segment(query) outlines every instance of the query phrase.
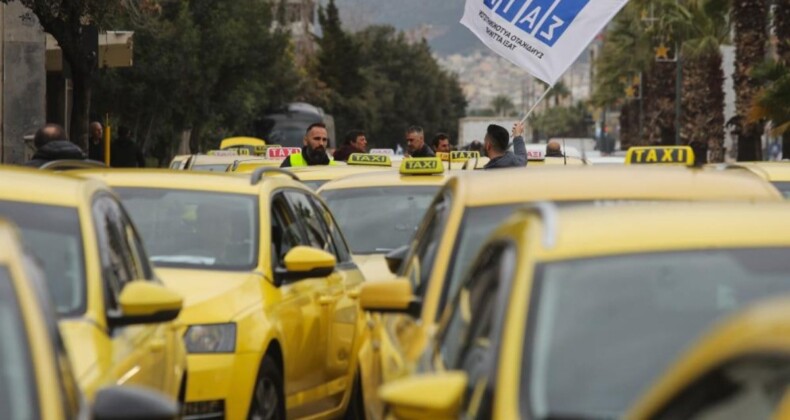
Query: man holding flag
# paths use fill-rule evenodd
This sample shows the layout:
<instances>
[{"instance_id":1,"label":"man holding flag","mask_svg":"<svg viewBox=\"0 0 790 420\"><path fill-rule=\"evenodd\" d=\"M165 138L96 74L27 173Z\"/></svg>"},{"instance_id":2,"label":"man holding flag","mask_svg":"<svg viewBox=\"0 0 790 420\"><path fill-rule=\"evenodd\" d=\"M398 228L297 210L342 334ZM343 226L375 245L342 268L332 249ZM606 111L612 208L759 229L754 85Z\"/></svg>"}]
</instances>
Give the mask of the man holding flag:
<instances>
[{"instance_id":1,"label":"man holding flag","mask_svg":"<svg viewBox=\"0 0 790 420\"><path fill-rule=\"evenodd\" d=\"M527 164L527 152L525 142L523 138L524 126L522 123L516 123L513 128L513 152L508 150L509 136L507 130L503 127L493 124L488 126L484 142L484 151L486 155L490 160L483 169L494 169L520 167L525 167Z\"/></svg>"}]
</instances>

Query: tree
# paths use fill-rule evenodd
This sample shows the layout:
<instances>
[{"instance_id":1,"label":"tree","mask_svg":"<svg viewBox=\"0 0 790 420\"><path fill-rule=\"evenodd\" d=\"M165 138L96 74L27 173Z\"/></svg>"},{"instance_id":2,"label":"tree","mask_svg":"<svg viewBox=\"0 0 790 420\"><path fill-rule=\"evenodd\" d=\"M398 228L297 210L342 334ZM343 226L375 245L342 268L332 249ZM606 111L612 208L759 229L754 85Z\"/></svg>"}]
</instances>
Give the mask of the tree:
<instances>
[{"instance_id":1,"label":"tree","mask_svg":"<svg viewBox=\"0 0 790 420\"><path fill-rule=\"evenodd\" d=\"M724 76L720 46L729 39L728 5L726 0L693 0L683 4L671 2L665 6L667 13L663 23L667 24L674 38L682 41L683 45L681 53L683 65L681 136L685 144L699 143L705 151L710 148L712 162L723 162L724 120L724 92L723 88Z\"/></svg>"},{"instance_id":2,"label":"tree","mask_svg":"<svg viewBox=\"0 0 790 420\"><path fill-rule=\"evenodd\" d=\"M774 6L774 13L772 21L774 31L777 41L777 54L778 60L786 66L790 67L790 2L786 1L776 0ZM790 159L790 132L783 133L783 159Z\"/></svg>"},{"instance_id":3,"label":"tree","mask_svg":"<svg viewBox=\"0 0 790 420\"><path fill-rule=\"evenodd\" d=\"M783 61L769 61L756 68L752 74L755 79L764 83L764 87L757 94L749 115L748 123L761 123L767 120L772 121L773 125L772 135L783 136L783 157L787 157L790 150L784 149L790 137L790 64Z\"/></svg>"},{"instance_id":4,"label":"tree","mask_svg":"<svg viewBox=\"0 0 790 420\"><path fill-rule=\"evenodd\" d=\"M87 138L92 85L97 66L98 58L90 45L98 42L97 32L90 28L104 29L108 21L119 14L129 14L156 9L153 4L145 0L137 2L132 0L115 1L99 0L16 0L31 11L36 16L44 31L50 34L58 43L71 75L73 97L70 125L70 139L75 143L87 151ZM0 0L5 4L15 0Z\"/></svg>"},{"instance_id":5,"label":"tree","mask_svg":"<svg viewBox=\"0 0 790 420\"><path fill-rule=\"evenodd\" d=\"M516 111L515 106L509 96L505 95L498 95L493 98L491 102L490 107L493 111L495 115L502 117L512 116Z\"/></svg>"},{"instance_id":6,"label":"tree","mask_svg":"<svg viewBox=\"0 0 790 420\"><path fill-rule=\"evenodd\" d=\"M767 0L737 0L732 2L730 14L734 27L735 60L736 66L735 73L733 77L735 85L737 114L736 123L738 138L738 161L752 161L761 159L761 147L762 125L758 123L749 123L747 117L759 87L758 81L751 76L752 72L755 66L763 62L766 55L767 33Z\"/></svg>"}]
</instances>

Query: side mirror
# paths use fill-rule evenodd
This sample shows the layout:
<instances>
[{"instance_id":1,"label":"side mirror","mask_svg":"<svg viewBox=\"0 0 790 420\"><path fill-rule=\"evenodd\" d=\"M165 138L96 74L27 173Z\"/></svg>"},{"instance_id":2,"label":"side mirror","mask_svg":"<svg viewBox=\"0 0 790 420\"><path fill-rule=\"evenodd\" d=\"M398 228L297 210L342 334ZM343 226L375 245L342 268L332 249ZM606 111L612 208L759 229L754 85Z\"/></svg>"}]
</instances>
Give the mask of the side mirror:
<instances>
[{"instance_id":1,"label":"side mirror","mask_svg":"<svg viewBox=\"0 0 790 420\"><path fill-rule=\"evenodd\" d=\"M180 413L177 403L156 392L133 386L114 386L98 390L92 410L93 420L120 420L129 419L152 420L170 420L177 419Z\"/></svg>"},{"instance_id":2,"label":"side mirror","mask_svg":"<svg viewBox=\"0 0 790 420\"><path fill-rule=\"evenodd\" d=\"M387 263L389 269L392 274L397 274L402 264L408 253L410 246L406 245L391 251L385 255L385 259Z\"/></svg>"},{"instance_id":3,"label":"side mirror","mask_svg":"<svg viewBox=\"0 0 790 420\"><path fill-rule=\"evenodd\" d=\"M417 318L421 310L421 302L414 296L410 281L404 278L396 278L398 279L370 282L366 282L361 285L359 299L360 305L363 310L371 312L394 313L405 313Z\"/></svg>"},{"instance_id":4,"label":"side mirror","mask_svg":"<svg viewBox=\"0 0 790 420\"><path fill-rule=\"evenodd\" d=\"M118 326L167 322L176 319L183 306L183 297L175 292L158 283L147 281L132 281L125 286L121 292L119 299L120 315L111 317L110 322L112 326Z\"/></svg>"},{"instance_id":5,"label":"side mirror","mask_svg":"<svg viewBox=\"0 0 790 420\"><path fill-rule=\"evenodd\" d=\"M276 269L275 275L278 286L285 282L291 282L311 278L327 277L333 273L336 267L336 259L334 255L319 249L305 246L297 246L290 250L286 255L284 259L285 267Z\"/></svg>"},{"instance_id":6,"label":"side mirror","mask_svg":"<svg viewBox=\"0 0 790 420\"><path fill-rule=\"evenodd\" d=\"M468 379L466 373L451 371L437 374L413 376L392 382L381 387L379 393L381 400L391 408L395 418L406 420L460 418L461 404L467 389Z\"/></svg>"}]
</instances>

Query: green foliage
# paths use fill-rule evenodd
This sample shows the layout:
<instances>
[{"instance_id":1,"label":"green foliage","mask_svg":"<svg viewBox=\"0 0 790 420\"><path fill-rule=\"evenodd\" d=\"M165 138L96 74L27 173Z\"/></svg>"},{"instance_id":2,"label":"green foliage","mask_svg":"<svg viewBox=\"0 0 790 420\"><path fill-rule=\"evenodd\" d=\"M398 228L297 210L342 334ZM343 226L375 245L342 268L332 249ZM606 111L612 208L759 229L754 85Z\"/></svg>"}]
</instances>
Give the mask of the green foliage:
<instances>
[{"instance_id":1,"label":"green foliage","mask_svg":"<svg viewBox=\"0 0 790 420\"><path fill-rule=\"evenodd\" d=\"M539 114L534 114L530 118L530 125L534 130L538 132L538 137L542 138L563 137L589 137L589 129L585 122L585 118L587 112L583 104L579 103L571 107L556 107L550 108Z\"/></svg>"},{"instance_id":2,"label":"green foliage","mask_svg":"<svg viewBox=\"0 0 790 420\"><path fill-rule=\"evenodd\" d=\"M515 116L517 112L515 106L509 96L505 95L498 95L492 99L490 107L494 114L501 117L511 116Z\"/></svg>"},{"instance_id":3,"label":"green foliage","mask_svg":"<svg viewBox=\"0 0 790 420\"><path fill-rule=\"evenodd\" d=\"M457 120L465 115L466 100L456 76L441 69L425 42L415 44L407 42L403 34L388 26L372 26L353 34L345 33L338 25L319 42L322 46L318 61L327 69L323 75L320 71L318 76L330 89L330 103L325 107L335 117L338 136L350 129L359 128L367 130L371 144L377 147L392 147L403 142L404 133L407 126L416 124L423 126L428 136L438 131L448 132L453 139L457 137ZM336 53L335 45L348 45L346 53ZM327 23L331 23L330 2L324 18Z\"/></svg>"},{"instance_id":4,"label":"green foliage","mask_svg":"<svg viewBox=\"0 0 790 420\"><path fill-rule=\"evenodd\" d=\"M166 3L159 19L145 26L135 27L135 62L132 68L106 70L100 75L94 96L96 100L95 110L111 113L134 130L150 151L163 161L168 160L184 129L192 129L192 149L215 147L223 136L251 133L255 121L269 108L283 104L296 96L300 80L292 59L288 34L272 28L273 10L269 3L259 0L235 0L231 2L219 2L211 0L179 0Z\"/></svg>"},{"instance_id":5,"label":"green foliage","mask_svg":"<svg viewBox=\"0 0 790 420\"><path fill-rule=\"evenodd\" d=\"M790 132L790 66L780 62L769 61L755 68L751 75L756 79L762 82L766 85L757 95L749 115L750 122L757 122L761 120L772 120L774 129L773 135L784 135Z\"/></svg>"}]
</instances>

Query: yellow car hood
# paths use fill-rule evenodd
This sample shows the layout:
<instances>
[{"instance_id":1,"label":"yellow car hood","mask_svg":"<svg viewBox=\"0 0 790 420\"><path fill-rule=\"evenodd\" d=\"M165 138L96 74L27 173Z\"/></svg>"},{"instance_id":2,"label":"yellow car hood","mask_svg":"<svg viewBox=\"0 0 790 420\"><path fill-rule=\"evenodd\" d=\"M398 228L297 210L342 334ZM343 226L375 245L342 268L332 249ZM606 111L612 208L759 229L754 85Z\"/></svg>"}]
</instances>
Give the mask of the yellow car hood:
<instances>
[{"instance_id":1,"label":"yellow car hood","mask_svg":"<svg viewBox=\"0 0 790 420\"><path fill-rule=\"evenodd\" d=\"M183 325L226 322L233 320L235 315L257 304L262 304L264 282L266 281L262 275L245 272L234 272L203 270L175 269L169 269L159 268L157 273L167 287L183 295L185 299L183 308L176 323Z\"/></svg>"},{"instance_id":2,"label":"yellow car hood","mask_svg":"<svg viewBox=\"0 0 790 420\"><path fill-rule=\"evenodd\" d=\"M96 368L100 365L110 366L113 362L109 357L112 353L111 343L107 337L92 320L85 318L77 318L71 319L67 318L59 321L59 329L63 338L76 379L85 392L90 396L97 390L93 388L102 384L97 382L101 380L98 376L101 370Z\"/></svg>"},{"instance_id":3,"label":"yellow car hood","mask_svg":"<svg viewBox=\"0 0 790 420\"><path fill-rule=\"evenodd\" d=\"M353 255L353 259L363 274L366 281L376 281L392 279L396 276L391 273L386 263L385 254L367 254L365 255Z\"/></svg>"}]
</instances>

